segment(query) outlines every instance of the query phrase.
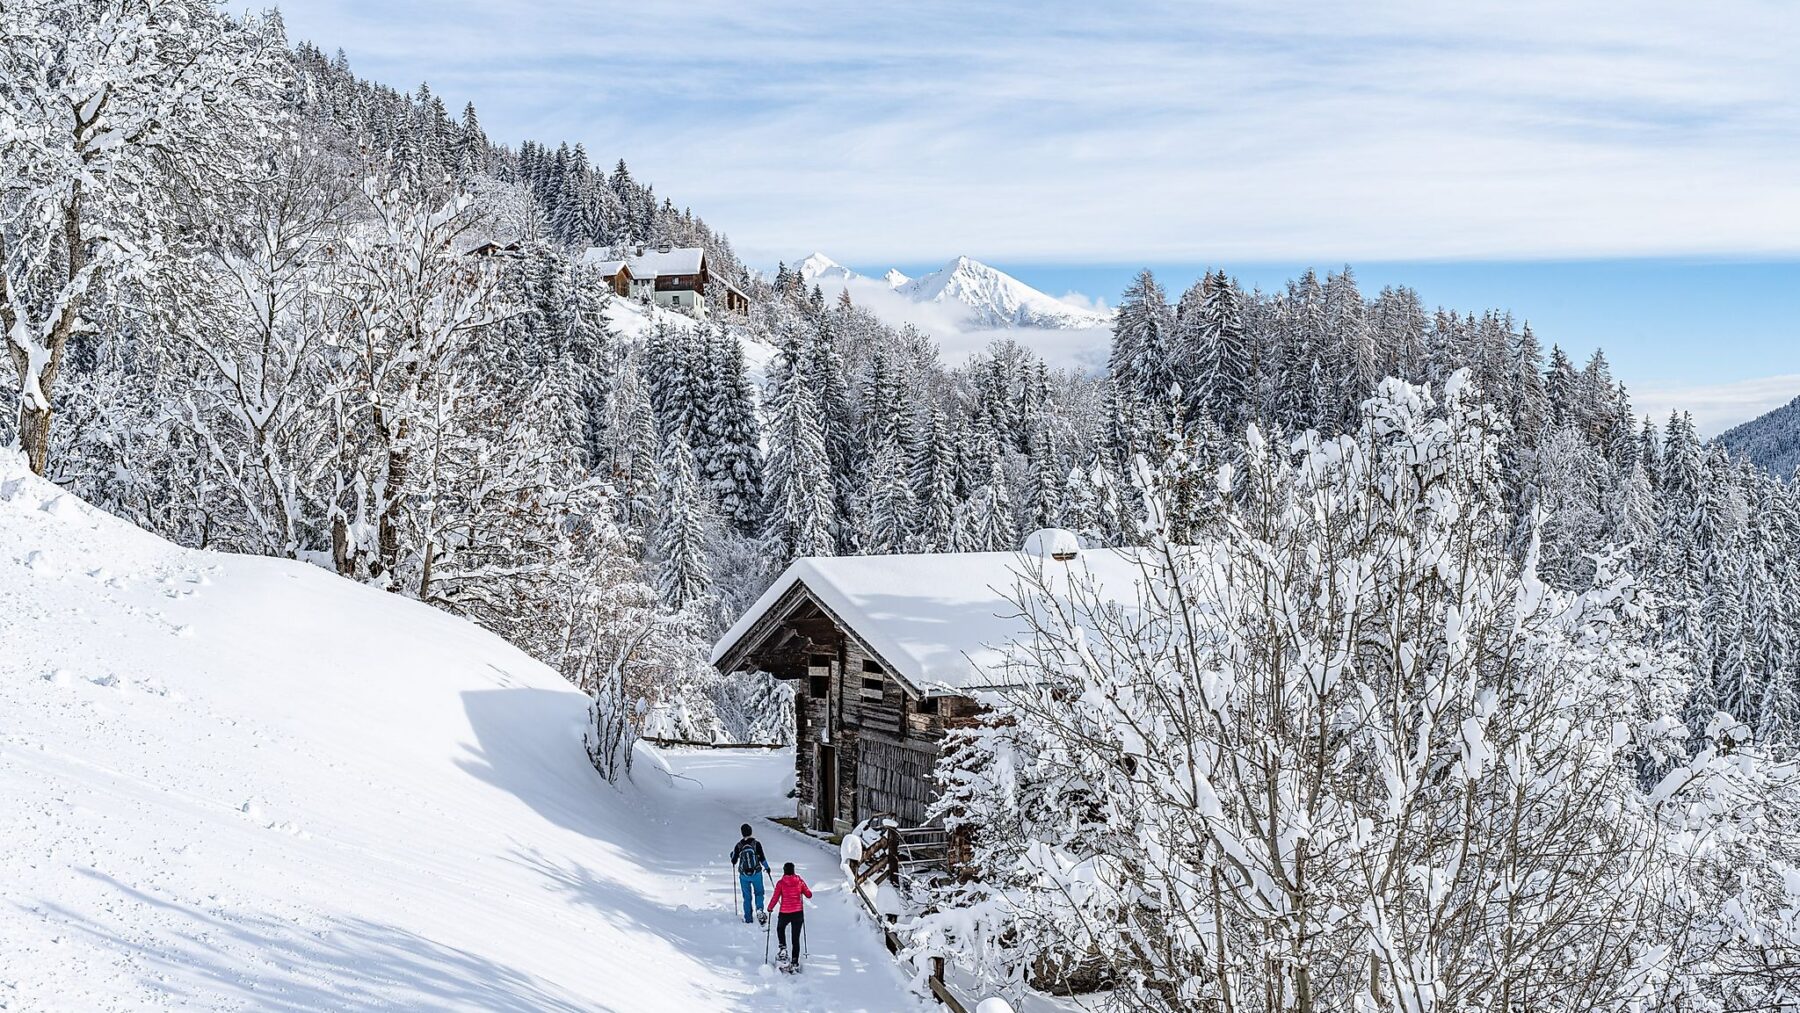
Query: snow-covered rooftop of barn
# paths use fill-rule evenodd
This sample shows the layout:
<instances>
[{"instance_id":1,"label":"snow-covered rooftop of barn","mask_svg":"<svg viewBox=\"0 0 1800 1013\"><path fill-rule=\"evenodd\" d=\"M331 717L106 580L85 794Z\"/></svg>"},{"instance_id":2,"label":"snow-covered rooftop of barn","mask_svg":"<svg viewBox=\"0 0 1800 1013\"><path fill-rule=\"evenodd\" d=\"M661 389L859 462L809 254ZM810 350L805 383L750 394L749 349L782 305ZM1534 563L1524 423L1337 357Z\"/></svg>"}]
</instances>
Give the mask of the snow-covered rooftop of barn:
<instances>
[{"instance_id":1,"label":"snow-covered rooftop of barn","mask_svg":"<svg viewBox=\"0 0 1800 1013\"><path fill-rule=\"evenodd\" d=\"M1009 648L1030 638L1032 629L1016 603L1023 581L1041 565L1058 585L1061 577L1093 587L1099 598L1135 606L1145 577L1140 550L1087 549L1068 562L1026 551L800 558L789 566L715 646L711 659L716 665L799 582L908 683L930 697L1000 684Z\"/></svg>"},{"instance_id":2,"label":"snow-covered rooftop of barn","mask_svg":"<svg viewBox=\"0 0 1800 1013\"><path fill-rule=\"evenodd\" d=\"M615 276L620 270L626 266L626 262L622 260L589 260L584 258L582 263L587 267L597 271L601 275L607 277Z\"/></svg>"}]
</instances>

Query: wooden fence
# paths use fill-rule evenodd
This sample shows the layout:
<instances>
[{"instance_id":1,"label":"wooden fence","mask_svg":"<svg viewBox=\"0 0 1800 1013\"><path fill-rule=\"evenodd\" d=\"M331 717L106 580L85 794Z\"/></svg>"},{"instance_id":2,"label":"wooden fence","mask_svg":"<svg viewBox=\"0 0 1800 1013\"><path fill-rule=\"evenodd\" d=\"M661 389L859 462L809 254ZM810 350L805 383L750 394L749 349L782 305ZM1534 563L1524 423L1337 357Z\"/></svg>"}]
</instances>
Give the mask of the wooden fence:
<instances>
[{"instance_id":1,"label":"wooden fence","mask_svg":"<svg viewBox=\"0 0 1800 1013\"><path fill-rule=\"evenodd\" d=\"M754 749L775 750L786 748L785 744L777 743L721 743L692 740L663 738L650 736L642 736L642 741L661 747L688 747L712 749Z\"/></svg>"},{"instance_id":2,"label":"wooden fence","mask_svg":"<svg viewBox=\"0 0 1800 1013\"><path fill-rule=\"evenodd\" d=\"M848 863L854 894L861 901L883 933L885 944L890 953L899 954L903 944L892 927L898 916L880 912L863 886L872 884L878 892L880 884L893 882L897 891L903 876L919 869L943 866L947 839L942 828L925 827L901 829L895 820L877 817L870 821L879 829L879 839L864 848L861 859ZM933 956L927 985L935 999L955 1013L968 1013L968 1009L952 992L944 979L945 959Z\"/></svg>"}]
</instances>

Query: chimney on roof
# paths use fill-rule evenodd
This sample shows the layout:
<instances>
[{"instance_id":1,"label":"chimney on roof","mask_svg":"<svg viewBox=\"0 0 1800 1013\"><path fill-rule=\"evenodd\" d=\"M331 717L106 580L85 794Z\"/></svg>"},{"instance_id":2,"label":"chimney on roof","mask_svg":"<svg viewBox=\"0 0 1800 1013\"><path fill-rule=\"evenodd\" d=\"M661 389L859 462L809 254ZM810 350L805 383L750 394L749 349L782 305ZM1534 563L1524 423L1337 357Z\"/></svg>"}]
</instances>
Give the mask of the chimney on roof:
<instances>
[{"instance_id":1,"label":"chimney on roof","mask_svg":"<svg viewBox=\"0 0 1800 1013\"><path fill-rule=\"evenodd\" d=\"M1024 554L1042 557L1065 563L1073 561L1079 557L1081 546L1079 537L1071 531L1065 529L1050 528L1037 530L1026 537L1021 550Z\"/></svg>"},{"instance_id":2,"label":"chimney on roof","mask_svg":"<svg viewBox=\"0 0 1800 1013\"><path fill-rule=\"evenodd\" d=\"M665 242L658 245L657 250L660 253L669 253L671 250L671 244Z\"/></svg>"},{"instance_id":3,"label":"chimney on roof","mask_svg":"<svg viewBox=\"0 0 1800 1013\"><path fill-rule=\"evenodd\" d=\"M645 247L640 244L635 247L635 256L642 257L645 253Z\"/></svg>"}]
</instances>

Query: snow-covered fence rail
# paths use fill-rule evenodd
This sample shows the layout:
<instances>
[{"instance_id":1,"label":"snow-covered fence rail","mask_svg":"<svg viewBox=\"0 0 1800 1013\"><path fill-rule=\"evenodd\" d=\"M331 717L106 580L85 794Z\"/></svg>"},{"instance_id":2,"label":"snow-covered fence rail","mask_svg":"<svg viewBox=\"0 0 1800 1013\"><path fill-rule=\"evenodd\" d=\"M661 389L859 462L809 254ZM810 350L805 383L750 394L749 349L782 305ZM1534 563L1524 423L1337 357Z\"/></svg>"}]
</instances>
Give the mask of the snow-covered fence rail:
<instances>
[{"instance_id":1,"label":"snow-covered fence rail","mask_svg":"<svg viewBox=\"0 0 1800 1013\"><path fill-rule=\"evenodd\" d=\"M897 898L902 876L927 863L923 858L907 858L919 851L917 842L944 833L936 828L901 828L891 816L877 815L844 838L842 854L843 869L852 889L884 936L885 944L890 953L899 954L905 945L894 928L899 913L897 901L882 903L883 898ZM945 959L932 956L924 984L938 1002L956 1013L969 1013L969 1008L954 993L945 980ZM865 830L875 832L877 839L865 845L862 834ZM942 864L939 858L930 860L929 864Z\"/></svg>"},{"instance_id":2,"label":"snow-covered fence rail","mask_svg":"<svg viewBox=\"0 0 1800 1013\"><path fill-rule=\"evenodd\" d=\"M758 749L777 750L785 747L780 743L726 743L648 736L642 736L643 741L658 747L686 747L712 749Z\"/></svg>"}]
</instances>

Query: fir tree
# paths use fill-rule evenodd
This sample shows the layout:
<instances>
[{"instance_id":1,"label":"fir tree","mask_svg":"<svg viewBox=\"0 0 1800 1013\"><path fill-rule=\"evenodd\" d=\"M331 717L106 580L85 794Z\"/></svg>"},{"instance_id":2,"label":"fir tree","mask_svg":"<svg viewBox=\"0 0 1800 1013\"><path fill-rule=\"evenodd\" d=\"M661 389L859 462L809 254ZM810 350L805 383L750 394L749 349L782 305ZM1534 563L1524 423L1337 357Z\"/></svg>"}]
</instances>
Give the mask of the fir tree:
<instances>
[{"instance_id":1,"label":"fir tree","mask_svg":"<svg viewBox=\"0 0 1800 1013\"><path fill-rule=\"evenodd\" d=\"M770 394L769 452L764 471L764 544L769 555L783 564L801 556L836 555L838 518L835 486L814 389L800 359L800 349L790 340L779 356Z\"/></svg>"},{"instance_id":2,"label":"fir tree","mask_svg":"<svg viewBox=\"0 0 1800 1013\"><path fill-rule=\"evenodd\" d=\"M879 434L870 450L860 487L857 515L857 542L860 551L866 554L889 554L913 550L917 544L911 530L917 511L898 438L890 434Z\"/></svg>"},{"instance_id":3,"label":"fir tree","mask_svg":"<svg viewBox=\"0 0 1800 1013\"><path fill-rule=\"evenodd\" d=\"M918 443L910 465L910 477L917 514L912 526L923 551L938 552L951 551L954 547L956 511L957 507L956 450L950 430L950 425L942 410L932 406L923 437Z\"/></svg>"},{"instance_id":4,"label":"fir tree","mask_svg":"<svg viewBox=\"0 0 1800 1013\"><path fill-rule=\"evenodd\" d=\"M681 610L705 598L711 591L711 579L703 521L704 503L694 469L694 462L685 433L676 433L667 443L661 470L661 508L657 531L657 549L660 560L657 588L663 602L672 609Z\"/></svg>"},{"instance_id":5,"label":"fir tree","mask_svg":"<svg viewBox=\"0 0 1800 1013\"><path fill-rule=\"evenodd\" d=\"M757 420L750 382L744 366L742 346L734 336L718 331L709 345L708 365L711 401L705 413L715 438L703 471L721 516L745 535L761 531L763 503L763 470L760 427Z\"/></svg>"},{"instance_id":6,"label":"fir tree","mask_svg":"<svg viewBox=\"0 0 1800 1013\"><path fill-rule=\"evenodd\" d=\"M1141 272L1121 298L1114 324L1110 374L1114 384L1138 401L1145 403L1167 403L1171 386L1176 382L1173 340L1173 315L1164 292L1149 270Z\"/></svg>"}]
</instances>

